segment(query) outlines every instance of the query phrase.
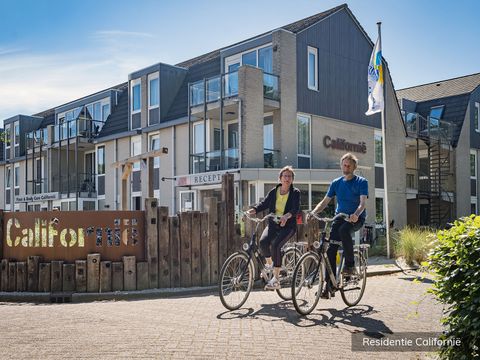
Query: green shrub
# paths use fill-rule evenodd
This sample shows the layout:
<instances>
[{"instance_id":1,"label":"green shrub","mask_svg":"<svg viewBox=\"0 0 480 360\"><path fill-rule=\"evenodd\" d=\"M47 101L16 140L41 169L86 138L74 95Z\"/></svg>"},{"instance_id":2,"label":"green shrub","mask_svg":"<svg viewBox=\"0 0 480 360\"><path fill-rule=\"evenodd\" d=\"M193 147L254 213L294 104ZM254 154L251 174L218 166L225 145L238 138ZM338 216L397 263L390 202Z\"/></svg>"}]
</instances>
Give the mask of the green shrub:
<instances>
[{"instance_id":1,"label":"green shrub","mask_svg":"<svg viewBox=\"0 0 480 360\"><path fill-rule=\"evenodd\" d=\"M444 335L444 340L460 339L462 345L458 347L444 346L441 352L441 357L449 359L465 359L480 358L480 227L480 216L473 215L456 221L451 229L438 232L435 246L429 258L429 266L435 275L435 281L431 291L439 300L447 306L442 322L446 325L446 331Z\"/></svg>"},{"instance_id":2,"label":"green shrub","mask_svg":"<svg viewBox=\"0 0 480 360\"><path fill-rule=\"evenodd\" d=\"M417 262L418 265L427 260L428 254L432 247L433 234L429 230L409 227L406 227L394 234L394 250L395 256L403 256L408 265L413 265Z\"/></svg>"}]
</instances>

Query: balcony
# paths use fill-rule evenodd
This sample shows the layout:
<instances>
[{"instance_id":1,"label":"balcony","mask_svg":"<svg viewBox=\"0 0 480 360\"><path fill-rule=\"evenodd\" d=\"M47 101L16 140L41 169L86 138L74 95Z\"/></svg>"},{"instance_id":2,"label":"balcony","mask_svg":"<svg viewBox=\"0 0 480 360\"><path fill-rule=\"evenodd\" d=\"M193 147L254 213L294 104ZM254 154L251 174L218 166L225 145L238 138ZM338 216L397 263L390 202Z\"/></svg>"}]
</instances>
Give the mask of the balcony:
<instances>
[{"instance_id":1,"label":"balcony","mask_svg":"<svg viewBox=\"0 0 480 360\"><path fill-rule=\"evenodd\" d=\"M413 113L402 111L402 115L406 126L407 131L410 136L417 137L423 139L437 139L446 142L450 142L453 137L454 128L455 124L431 117L426 118L417 113Z\"/></svg>"},{"instance_id":2,"label":"balcony","mask_svg":"<svg viewBox=\"0 0 480 360\"><path fill-rule=\"evenodd\" d=\"M90 173L79 173L77 174L73 173L68 175L53 176L52 183L52 192L58 192L61 194L67 194L67 196L71 196L78 192L78 196L84 198L97 198L96 174ZM78 177L78 183L76 182Z\"/></svg>"},{"instance_id":3,"label":"balcony","mask_svg":"<svg viewBox=\"0 0 480 360\"><path fill-rule=\"evenodd\" d=\"M190 98L190 106L193 107L203 105L205 101L208 103L219 101L223 89L223 100L238 96L238 71L235 71L203 80L190 84L189 90ZM263 75L263 93L265 98L272 100L278 101L280 97L279 88L279 77L276 75L265 73Z\"/></svg>"},{"instance_id":4,"label":"balcony","mask_svg":"<svg viewBox=\"0 0 480 360\"><path fill-rule=\"evenodd\" d=\"M39 129L35 131L30 132L25 135L26 141L26 146L27 150L31 150L39 148L48 145L48 135L47 128L42 128L44 129Z\"/></svg>"},{"instance_id":5,"label":"balcony","mask_svg":"<svg viewBox=\"0 0 480 360\"><path fill-rule=\"evenodd\" d=\"M61 123L54 126L53 137L53 143L58 143L61 141L79 138L86 139L90 141L97 137L103 127L104 123L103 121L86 119L78 119L65 122Z\"/></svg>"},{"instance_id":6,"label":"balcony","mask_svg":"<svg viewBox=\"0 0 480 360\"><path fill-rule=\"evenodd\" d=\"M215 171L228 169L234 169L239 168L239 152L238 148L225 149L224 154L223 169L222 169L221 164L221 154L220 150L207 152L204 157L204 153L191 154L190 157L191 157L193 173L199 173Z\"/></svg>"}]
</instances>

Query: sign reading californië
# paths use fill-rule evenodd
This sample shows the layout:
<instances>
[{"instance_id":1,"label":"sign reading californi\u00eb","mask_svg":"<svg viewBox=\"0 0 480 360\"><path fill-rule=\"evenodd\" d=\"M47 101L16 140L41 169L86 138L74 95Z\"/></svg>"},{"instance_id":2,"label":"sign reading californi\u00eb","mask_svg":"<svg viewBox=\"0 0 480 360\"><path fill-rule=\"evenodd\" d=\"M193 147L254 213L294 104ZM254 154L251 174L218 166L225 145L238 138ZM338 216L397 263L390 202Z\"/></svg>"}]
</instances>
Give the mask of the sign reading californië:
<instances>
[{"instance_id":1,"label":"sign reading californi\u00eb","mask_svg":"<svg viewBox=\"0 0 480 360\"><path fill-rule=\"evenodd\" d=\"M25 259L29 256L41 256L45 260L75 260L85 258L90 253L100 253L103 260L120 261L122 256L133 255L138 256L137 260L144 259L144 213L140 211L76 211L68 212L50 211L52 212L4 213L4 233L3 250L5 258Z\"/></svg>"}]
</instances>

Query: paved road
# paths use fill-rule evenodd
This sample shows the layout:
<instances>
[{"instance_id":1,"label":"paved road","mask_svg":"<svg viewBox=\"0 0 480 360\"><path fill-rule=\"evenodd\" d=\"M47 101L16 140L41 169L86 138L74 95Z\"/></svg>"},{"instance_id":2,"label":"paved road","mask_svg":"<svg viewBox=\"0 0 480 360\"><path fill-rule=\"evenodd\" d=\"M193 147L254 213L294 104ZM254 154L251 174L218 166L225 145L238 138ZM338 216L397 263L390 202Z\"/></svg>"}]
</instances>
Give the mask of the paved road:
<instances>
[{"instance_id":1,"label":"paved road","mask_svg":"<svg viewBox=\"0 0 480 360\"><path fill-rule=\"evenodd\" d=\"M198 296L156 299L152 300L40 305L26 304L0 304L0 358L109 358L216 359L241 359L258 358L273 359L415 359L431 356L431 353L398 352L380 353L351 352L351 333L365 331L382 333L412 331L441 331L439 320L443 308L424 292L430 284L413 282L415 273L399 274L372 277L368 279L366 292L360 304L353 308L345 308L339 295L329 301L321 300L316 310L306 318L299 317L290 302L283 302L274 292L254 291L242 309L228 313L221 304L216 294Z\"/></svg>"}]
</instances>

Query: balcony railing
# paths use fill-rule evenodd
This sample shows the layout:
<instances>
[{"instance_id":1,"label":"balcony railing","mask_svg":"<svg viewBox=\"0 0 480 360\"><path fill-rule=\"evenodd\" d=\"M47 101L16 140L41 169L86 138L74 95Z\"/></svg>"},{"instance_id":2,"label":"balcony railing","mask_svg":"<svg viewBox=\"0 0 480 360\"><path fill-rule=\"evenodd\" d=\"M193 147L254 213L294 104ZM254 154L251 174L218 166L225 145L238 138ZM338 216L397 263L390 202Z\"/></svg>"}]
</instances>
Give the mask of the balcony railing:
<instances>
[{"instance_id":1,"label":"balcony railing","mask_svg":"<svg viewBox=\"0 0 480 360\"><path fill-rule=\"evenodd\" d=\"M86 119L77 119L55 125L54 128L53 142L55 143L61 140L65 140L70 139L77 137L85 138L90 139L95 138L99 134L101 129L103 128L104 122L102 121Z\"/></svg>"},{"instance_id":2,"label":"balcony railing","mask_svg":"<svg viewBox=\"0 0 480 360\"><path fill-rule=\"evenodd\" d=\"M280 152L279 150L269 149L265 149L264 147L264 168L275 168L279 167L280 161Z\"/></svg>"},{"instance_id":3,"label":"balcony railing","mask_svg":"<svg viewBox=\"0 0 480 360\"><path fill-rule=\"evenodd\" d=\"M27 150L42 146L42 147L47 145L48 143L48 135L47 128L42 128L44 129L39 129L35 131L30 132L25 135L26 137L26 144Z\"/></svg>"},{"instance_id":4,"label":"balcony railing","mask_svg":"<svg viewBox=\"0 0 480 360\"><path fill-rule=\"evenodd\" d=\"M221 161L221 154L220 150L216 150L218 151L207 152L205 157L203 153L191 154L191 157L193 173L198 173L215 171L222 170ZM224 158L223 165L224 163L223 169L234 169L239 167L239 153L238 148L231 148L225 150L223 154Z\"/></svg>"},{"instance_id":5,"label":"balcony railing","mask_svg":"<svg viewBox=\"0 0 480 360\"><path fill-rule=\"evenodd\" d=\"M223 87L223 99L239 95L238 94L238 71L234 71L232 72L220 75L190 84L189 90L190 94L190 106L194 106L203 105L205 98L207 103L214 102L220 100L221 92L221 87ZM263 93L265 98L275 100L279 100L280 93L279 90L279 77L276 75L265 73L263 75Z\"/></svg>"},{"instance_id":6,"label":"balcony railing","mask_svg":"<svg viewBox=\"0 0 480 360\"><path fill-rule=\"evenodd\" d=\"M95 174L91 173L79 173L77 174L73 173L68 176L63 174L60 178L58 175L53 177L52 182L52 187L51 191L56 192L63 194L73 193L78 192L80 197L87 197L91 198L97 196L97 190L95 178L96 178ZM76 182L78 177L78 183Z\"/></svg>"},{"instance_id":7,"label":"balcony railing","mask_svg":"<svg viewBox=\"0 0 480 360\"><path fill-rule=\"evenodd\" d=\"M38 178L34 180L28 180L27 183L27 189L26 193L27 195L44 193L48 192L47 179L48 178Z\"/></svg>"},{"instance_id":8,"label":"balcony railing","mask_svg":"<svg viewBox=\"0 0 480 360\"><path fill-rule=\"evenodd\" d=\"M454 124L432 117L428 117L426 118L417 113L414 113L402 111L402 114L406 127L408 133L422 138L430 138L443 140L448 141L452 139L455 126Z\"/></svg>"}]
</instances>

